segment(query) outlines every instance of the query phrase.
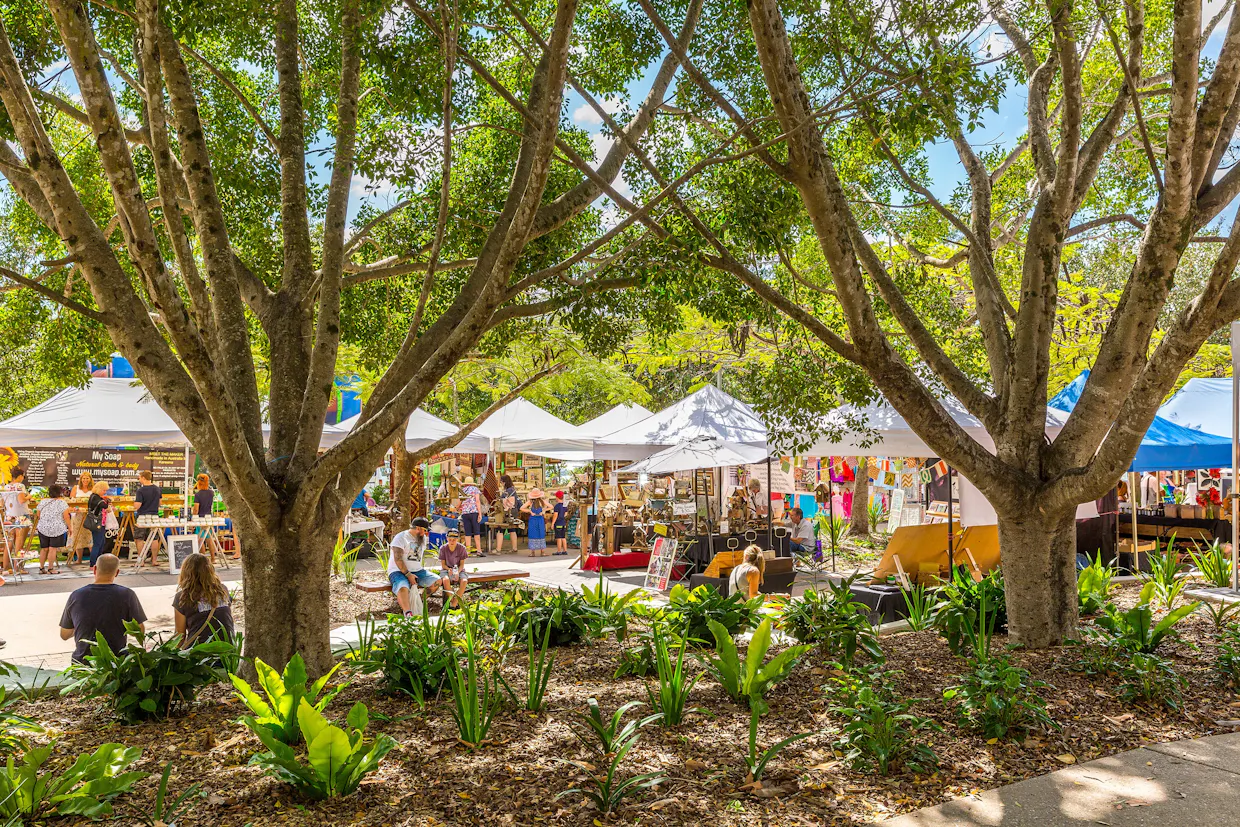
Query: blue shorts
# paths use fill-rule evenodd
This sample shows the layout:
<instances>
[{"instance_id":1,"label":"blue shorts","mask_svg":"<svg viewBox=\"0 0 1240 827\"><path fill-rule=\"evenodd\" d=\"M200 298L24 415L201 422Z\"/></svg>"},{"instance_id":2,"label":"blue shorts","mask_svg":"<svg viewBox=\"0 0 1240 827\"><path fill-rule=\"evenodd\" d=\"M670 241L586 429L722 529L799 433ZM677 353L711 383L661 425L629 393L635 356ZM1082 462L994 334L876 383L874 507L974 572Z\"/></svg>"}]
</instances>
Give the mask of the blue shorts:
<instances>
[{"instance_id":1,"label":"blue shorts","mask_svg":"<svg viewBox=\"0 0 1240 827\"><path fill-rule=\"evenodd\" d=\"M461 532L463 536L470 537L475 537L480 536L480 514L477 512L461 513Z\"/></svg>"},{"instance_id":2,"label":"blue shorts","mask_svg":"<svg viewBox=\"0 0 1240 827\"><path fill-rule=\"evenodd\" d=\"M438 576L423 568L409 573L416 579L419 588L426 588L439 582ZM403 572L395 571L388 574L389 580L393 594L397 594L402 588L410 589L410 579Z\"/></svg>"}]
</instances>

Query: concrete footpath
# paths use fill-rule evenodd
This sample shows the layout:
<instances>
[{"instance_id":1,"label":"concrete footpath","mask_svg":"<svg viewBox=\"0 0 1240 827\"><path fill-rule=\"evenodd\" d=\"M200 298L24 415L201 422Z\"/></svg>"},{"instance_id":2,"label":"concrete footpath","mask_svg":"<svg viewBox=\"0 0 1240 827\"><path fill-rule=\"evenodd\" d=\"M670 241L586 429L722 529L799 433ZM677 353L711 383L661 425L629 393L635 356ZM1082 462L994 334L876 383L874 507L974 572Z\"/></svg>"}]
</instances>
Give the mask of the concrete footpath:
<instances>
[{"instance_id":1,"label":"concrete footpath","mask_svg":"<svg viewBox=\"0 0 1240 827\"><path fill-rule=\"evenodd\" d=\"M1234 827L1240 823L1240 732L1144 747L1071 767L974 796L953 801L880 822L885 827L1065 827L1079 825L1108 825L1114 827Z\"/></svg>"}]
</instances>

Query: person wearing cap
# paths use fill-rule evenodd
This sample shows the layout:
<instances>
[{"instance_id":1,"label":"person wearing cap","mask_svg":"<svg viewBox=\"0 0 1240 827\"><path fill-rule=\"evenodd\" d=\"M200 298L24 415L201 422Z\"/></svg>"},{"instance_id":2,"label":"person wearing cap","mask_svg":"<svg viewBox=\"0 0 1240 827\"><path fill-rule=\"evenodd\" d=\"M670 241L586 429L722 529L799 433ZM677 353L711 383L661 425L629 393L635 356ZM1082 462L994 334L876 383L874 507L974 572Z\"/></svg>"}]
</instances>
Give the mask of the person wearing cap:
<instances>
[{"instance_id":1,"label":"person wearing cap","mask_svg":"<svg viewBox=\"0 0 1240 827\"><path fill-rule=\"evenodd\" d=\"M481 503L481 493L472 476L467 476L463 484L461 500L461 531L464 541L464 545L467 551L472 547L477 552L477 556L482 557L486 556L481 547L480 537Z\"/></svg>"},{"instance_id":2,"label":"person wearing cap","mask_svg":"<svg viewBox=\"0 0 1240 827\"><path fill-rule=\"evenodd\" d=\"M555 503L552 509L554 537L556 542L555 556L562 556L567 555L567 507L565 503L565 494L562 490L555 492Z\"/></svg>"},{"instance_id":3,"label":"person wearing cap","mask_svg":"<svg viewBox=\"0 0 1240 827\"><path fill-rule=\"evenodd\" d=\"M394 595L405 616L421 615L422 607L420 589L425 589L428 595L439 589L440 577L425 568L424 556L428 547L430 522L425 518L419 517L412 521L410 529L398 533L391 541L391 553L388 561L387 574Z\"/></svg>"},{"instance_id":4,"label":"person wearing cap","mask_svg":"<svg viewBox=\"0 0 1240 827\"><path fill-rule=\"evenodd\" d=\"M460 531L452 528L447 534L447 541L439 550L439 555L441 574L440 583L448 594L452 595L452 608L458 608L465 597L465 592L468 582L468 575L463 567L468 557L468 548L459 543Z\"/></svg>"},{"instance_id":5,"label":"person wearing cap","mask_svg":"<svg viewBox=\"0 0 1240 827\"><path fill-rule=\"evenodd\" d=\"M526 515L526 528L529 552L529 557L545 556L546 542L546 516L550 510L544 498L543 492L538 488L533 488L529 493L529 498L521 507L521 513Z\"/></svg>"}]
</instances>

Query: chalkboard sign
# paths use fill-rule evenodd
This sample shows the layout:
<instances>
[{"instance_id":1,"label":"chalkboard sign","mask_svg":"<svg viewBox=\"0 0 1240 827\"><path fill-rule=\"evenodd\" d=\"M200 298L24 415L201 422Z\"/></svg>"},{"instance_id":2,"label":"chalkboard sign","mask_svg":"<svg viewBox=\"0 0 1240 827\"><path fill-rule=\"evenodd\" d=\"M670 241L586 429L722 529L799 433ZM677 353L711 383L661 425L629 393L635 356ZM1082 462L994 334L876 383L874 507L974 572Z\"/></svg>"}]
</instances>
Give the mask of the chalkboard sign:
<instances>
[{"instance_id":1,"label":"chalkboard sign","mask_svg":"<svg viewBox=\"0 0 1240 827\"><path fill-rule=\"evenodd\" d=\"M185 535L175 535L168 537L169 551L169 565L170 573L177 574L188 557L199 550L199 538L197 534L187 534Z\"/></svg>"}]
</instances>

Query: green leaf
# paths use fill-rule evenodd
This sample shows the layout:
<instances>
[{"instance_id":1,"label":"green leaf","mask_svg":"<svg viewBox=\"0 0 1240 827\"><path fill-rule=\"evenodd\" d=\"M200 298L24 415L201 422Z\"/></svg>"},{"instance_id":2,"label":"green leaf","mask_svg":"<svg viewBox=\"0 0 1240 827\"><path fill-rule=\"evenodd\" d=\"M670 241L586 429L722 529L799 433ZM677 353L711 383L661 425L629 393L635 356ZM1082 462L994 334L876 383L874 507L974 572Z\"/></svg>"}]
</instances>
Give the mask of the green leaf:
<instances>
[{"instance_id":1,"label":"green leaf","mask_svg":"<svg viewBox=\"0 0 1240 827\"><path fill-rule=\"evenodd\" d=\"M336 776L354 752L348 737L344 731L332 725L326 725L311 738L309 728L302 725L307 734L308 750L308 761L331 792L336 792L337 784Z\"/></svg>"}]
</instances>

